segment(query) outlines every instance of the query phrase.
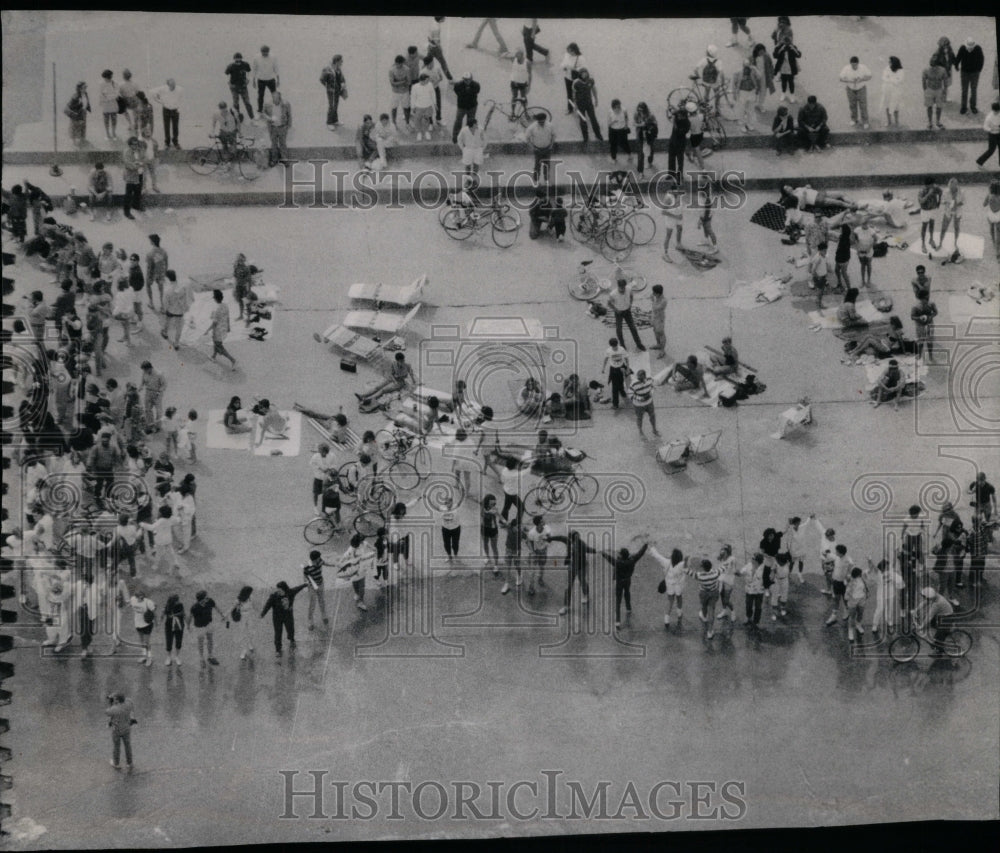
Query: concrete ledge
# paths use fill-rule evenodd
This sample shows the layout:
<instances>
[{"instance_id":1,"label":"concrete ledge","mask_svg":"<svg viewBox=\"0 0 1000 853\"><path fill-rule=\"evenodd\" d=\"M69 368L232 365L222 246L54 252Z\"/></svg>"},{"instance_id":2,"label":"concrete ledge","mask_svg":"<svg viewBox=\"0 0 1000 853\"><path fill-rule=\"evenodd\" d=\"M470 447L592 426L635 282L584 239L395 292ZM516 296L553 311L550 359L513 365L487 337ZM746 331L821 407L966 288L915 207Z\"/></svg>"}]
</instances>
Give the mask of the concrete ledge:
<instances>
[{"instance_id":1,"label":"concrete ledge","mask_svg":"<svg viewBox=\"0 0 1000 853\"><path fill-rule=\"evenodd\" d=\"M837 146L894 145L969 142L986 142L984 131L979 127L945 129L940 131L920 130L877 130L830 133L830 143ZM85 165L100 161L116 162L122 149L90 147L83 150L61 151L3 151L3 162L6 166L63 164ZM290 158L298 160L357 161L354 145L295 147L289 149ZM458 146L445 142L397 145L391 150L396 158L456 158L459 154ZM734 135L727 140L726 151L767 149L771 147L770 133L740 134L733 124ZM607 143L592 141L587 143L577 140L557 142L557 150L560 156L585 154L596 155L607 154ZM526 150L524 142L490 142L489 151L495 155L524 155ZM179 151L160 151L160 161L170 164L187 163L187 149ZM666 152L667 139L658 139L654 149L658 152Z\"/></svg>"}]
</instances>

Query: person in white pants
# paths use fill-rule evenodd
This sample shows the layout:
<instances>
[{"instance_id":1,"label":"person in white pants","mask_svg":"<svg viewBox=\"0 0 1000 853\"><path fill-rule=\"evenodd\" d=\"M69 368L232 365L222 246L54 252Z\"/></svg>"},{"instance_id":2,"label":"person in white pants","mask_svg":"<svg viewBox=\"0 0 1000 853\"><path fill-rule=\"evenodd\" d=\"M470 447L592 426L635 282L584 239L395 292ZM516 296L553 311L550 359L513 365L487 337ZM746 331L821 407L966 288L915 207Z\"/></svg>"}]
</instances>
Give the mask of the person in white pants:
<instances>
[{"instance_id":1,"label":"person in white pants","mask_svg":"<svg viewBox=\"0 0 1000 853\"><path fill-rule=\"evenodd\" d=\"M238 593L236 602L230 614L231 621L237 626L237 634L240 645L240 660L246 659L247 655L254 655L254 650L250 616L254 611L252 600L253 588L245 584ZM240 618L236 618L238 613Z\"/></svg>"}]
</instances>

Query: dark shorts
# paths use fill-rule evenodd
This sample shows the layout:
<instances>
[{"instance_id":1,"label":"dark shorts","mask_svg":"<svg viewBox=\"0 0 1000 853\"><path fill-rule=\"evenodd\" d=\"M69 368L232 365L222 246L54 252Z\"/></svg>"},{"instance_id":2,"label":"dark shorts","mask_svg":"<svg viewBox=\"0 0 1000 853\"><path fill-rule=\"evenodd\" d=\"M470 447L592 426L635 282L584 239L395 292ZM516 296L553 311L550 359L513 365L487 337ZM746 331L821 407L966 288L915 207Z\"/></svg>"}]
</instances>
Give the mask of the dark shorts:
<instances>
[{"instance_id":1,"label":"dark shorts","mask_svg":"<svg viewBox=\"0 0 1000 853\"><path fill-rule=\"evenodd\" d=\"M835 597L839 597L843 596L846 592L846 582L834 580L832 582L832 590Z\"/></svg>"},{"instance_id":2,"label":"dark shorts","mask_svg":"<svg viewBox=\"0 0 1000 853\"><path fill-rule=\"evenodd\" d=\"M226 352L222 340L217 340L213 338L213 354L223 354Z\"/></svg>"},{"instance_id":3,"label":"dark shorts","mask_svg":"<svg viewBox=\"0 0 1000 853\"><path fill-rule=\"evenodd\" d=\"M409 537L408 535L397 541L389 543L390 549L390 553L393 557L397 557L401 555L408 559L409 557Z\"/></svg>"},{"instance_id":4,"label":"dark shorts","mask_svg":"<svg viewBox=\"0 0 1000 853\"><path fill-rule=\"evenodd\" d=\"M694 147L700 146L703 140L704 133L698 133L694 134L690 134L689 139L690 145Z\"/></svg>"},{"instance_id":5,"label":"dark shorts","mask_svg":"<svg viewBox=\"0 0 1000 853\"><path fill-rule=\"evenodd\" d=\"M150 635L153 629L153 624L149 624L142 627L136 628L138 635Z\"/></svg>"}]
</instances>

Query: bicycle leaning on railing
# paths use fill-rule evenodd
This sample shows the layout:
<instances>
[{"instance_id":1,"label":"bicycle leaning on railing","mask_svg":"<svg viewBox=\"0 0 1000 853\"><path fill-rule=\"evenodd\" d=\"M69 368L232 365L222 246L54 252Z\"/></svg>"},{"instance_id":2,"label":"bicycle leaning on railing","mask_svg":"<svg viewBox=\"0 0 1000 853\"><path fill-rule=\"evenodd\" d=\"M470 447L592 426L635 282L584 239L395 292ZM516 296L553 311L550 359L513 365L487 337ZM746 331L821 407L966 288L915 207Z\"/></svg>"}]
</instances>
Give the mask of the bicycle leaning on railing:
<instances>
[{"instance_id":1,"label":"bicycle leaning on railing","mask_svg":"<svg viewBox=\"0 0 1000 853\"><path fill-rule=\"evenodd\" d=\"M216 134L210 137L213 141L213 147L195 147L188 154L188 164L193 171L200 175L209 175L224 165L228 171L235 164L240 175L246 180L255 180L267 166L268 154L265 150L255 147L252 138L237 136L233 142L231 149L223 145Z\"/></svg>"}]
</instances>

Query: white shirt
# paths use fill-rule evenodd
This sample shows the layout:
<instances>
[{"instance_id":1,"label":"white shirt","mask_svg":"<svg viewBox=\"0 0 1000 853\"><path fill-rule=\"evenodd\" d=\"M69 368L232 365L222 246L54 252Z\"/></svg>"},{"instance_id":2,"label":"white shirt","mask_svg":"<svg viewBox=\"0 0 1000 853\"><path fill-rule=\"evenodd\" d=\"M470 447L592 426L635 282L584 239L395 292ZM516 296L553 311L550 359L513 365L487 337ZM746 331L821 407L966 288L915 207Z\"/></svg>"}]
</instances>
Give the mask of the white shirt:
<instances>
[{"instance_id":1,"label":"white shirt","mask_svg":"<svg viewBox=\"0 0 1000 853\"><path fill-rule=\"evenodd\" d=\"M326 479L329 472L336 469L338 467L331 453L328 453L325 457L318 452L312 455L309 464L315 479L322 480Z\"/></svg>"},{"instance_id":2,"label":"white shirt","mask_svg":"<svg viewBox=\"0 0 1000 853\"><path fill-rule=\"evenodd\" d=\"M605 354L610 367L621 368L626 364L627 358L626 352L621 348L613 348L609 347Z\"/></svg>"},{"instance_id":3,"label":"white shirt","mask_svg":"<svg viewBox=\"0 0 1000 853\"><path fill-rule=\"evenodd\" d=\"M520 63L514 58L512 64L510 82L520 84L527 84L529 81L529 72L530 64L527 59Z\"/></svg>"},{"instance_id":4,"label":"white shirt","mask_svg":"<svg viewBox=\"0 0 1000 853\"><path fill-rule=\"evenodd\" d=\"M543 555L547 554L548 544L548 540L551 535L551 527L547 524L543 524L543 528L539 531L536 526L532 526L527 534L527 538L533 551L537 554Z\"/></svg>"},{"instance_id":5,"label":"white shirt","mask_svg":"<svg viewBox=\"0 0 1000 853\"><path fill-rule=\"evenodd\" d=\"M500 478L503 489L505 495L518 495L520 483L520 472L518 468L510 469L504 467L500 472Z\"/></svg>"},{"instance_id":6,"label":"white shirt","mask_svg":"<svg viewBox=\"0 0 1000 853\"><path fill-rule=\"evenodd\" d=\"M183 87L176 85L172 91L167 85L154 88L149 94L152 99L166 109L179 110L183 91Z\"/></svg>"},{"instance_id":7,"label":"white shirt","mask_svg":"<svg viewBox=\"0 0 1000 853\"><path fill-rule=\"evenodd\" d=\"M413 84L411 88L411 106L414 108L431 108L435 107L436 99L434 92L434 86L428 81L423 83L419 82Z\"/></svg>"},{"instance_id":8,"label":"white shirt","mask_svg":"<svg viewBox=\"0 0 1000 853\"><path fill-rule=\"evenodd\" d=\"M461 130L457 137L458 144L463 150L467 148L483 150L485 146L485 141L481 130L478 126L474 129L466 125Z\"/></svg>"},{"instance_id":9,"label":"white shirt","mask_svg":"<svg viewBox=\"0 0 1000 853\"><path fill-rule=\"evenodd\" d=\"M567 52L561 61L560 66L564 71L564 76L567 80L572 78L572 72L587 67L583 55L575 56Z\"/></svg>"},{"instance_id":10,"label":"white shirt","mask_svg":"<svg viewBox=\"0 0 1000 853\"><path fill-rule=\"evenodd\" d=\"M853 68L850 63L841 70L839 77L840 81L845 83L847 88L853 90L858 90L865 88L866 82L872 78L872 72L863 63L858 63L857 68Z\"/></svg>"},{"instance_id":11,"label":"white shirt","mask_svg":"<svg viewBox=\"0 0 1000 853\"><path fill-rule=\"evenodd\" d=\"M254 60L252 66L252 76L258 80L270 80L276 78L278 74L278 70L276 60L271 54L266 57L259 55Z\"/></svg>"},{"instance_id":12,"label":"white shirt","mask_svg":"<svg viewBox=\"0 0 1000 853\"><path fill-rule=\"evenodd\" d=\"M810 206L815 204L818 198L818 191L810 187L803 186L798 188L793 189L792 195L798 199L801 210L802 206Z\"/></svg>"},{"instance_id":13,"label":"white shirt","mask_svg":"<svg viewBox=\"0 0 1000 853\"><path fill-rule=\"evenodd\" d=\"M988 133L993 135L1000 134L1000 112L995 112L991 110L987 115L984 122L983 129Z\"/></svg>"},{"instance_id":14,"label":"white shirt","mask_svg":"<svg viewBox=\"0 0 1000 853\"><path fill-rule=\"evenodd\" d=\"M147 610L151 611L155 610L155 603L150 599L145 597L141 600L134 596L129 599L129 605L133 612L134 620L134 624L137 629L142 628L148 628L151 623L146 623L144 614Z\"/></svg>"}]
</instances>

